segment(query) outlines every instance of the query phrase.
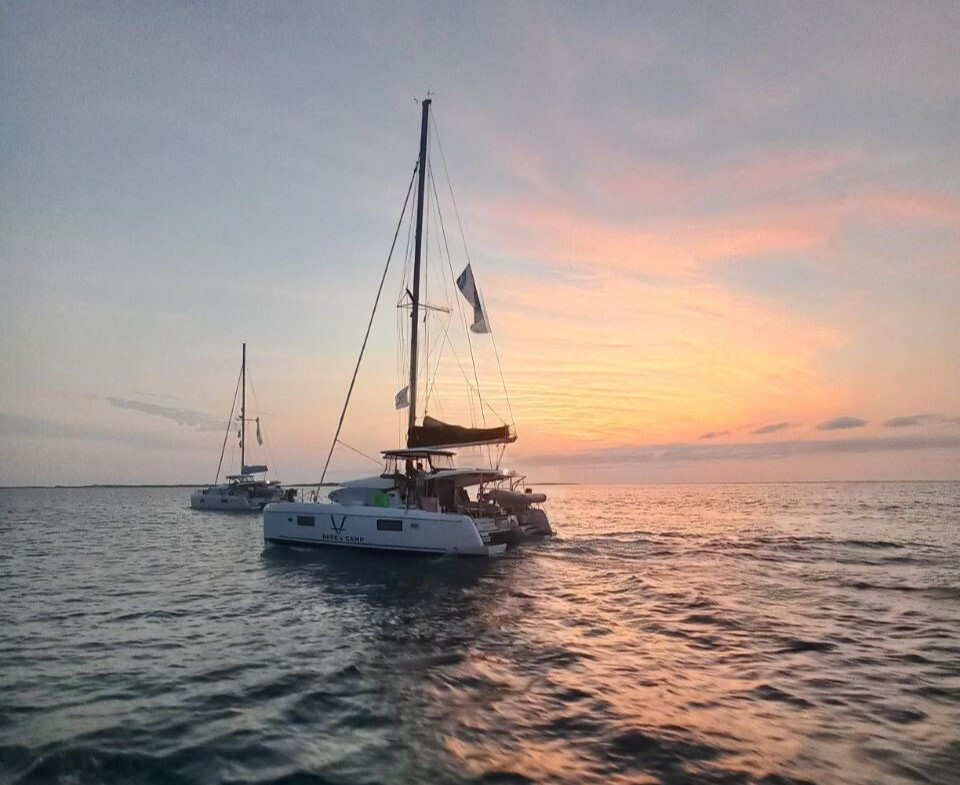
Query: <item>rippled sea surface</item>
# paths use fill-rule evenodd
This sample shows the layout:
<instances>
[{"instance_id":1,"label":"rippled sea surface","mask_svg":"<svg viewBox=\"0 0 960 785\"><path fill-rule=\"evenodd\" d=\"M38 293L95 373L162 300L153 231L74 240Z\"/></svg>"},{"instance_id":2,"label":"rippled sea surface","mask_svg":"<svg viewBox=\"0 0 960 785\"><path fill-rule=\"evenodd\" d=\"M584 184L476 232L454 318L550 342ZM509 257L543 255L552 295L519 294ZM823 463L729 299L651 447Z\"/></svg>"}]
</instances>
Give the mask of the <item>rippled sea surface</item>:
<instances>
[{"instance_id":1,"label":"rippled sea surface","mask_svg":"<svg viewBox=\"0 0 960 785\"><path fill-rule=\"evenodd\" d=\"M561 535L554 541L520 547L495 560L430 559L263 546L260 518L191 511L188 489L0 490L0 784L15 783L825 783L960 783L960 483L553 487L547 507Z\"/></svg>"}]
</instances>

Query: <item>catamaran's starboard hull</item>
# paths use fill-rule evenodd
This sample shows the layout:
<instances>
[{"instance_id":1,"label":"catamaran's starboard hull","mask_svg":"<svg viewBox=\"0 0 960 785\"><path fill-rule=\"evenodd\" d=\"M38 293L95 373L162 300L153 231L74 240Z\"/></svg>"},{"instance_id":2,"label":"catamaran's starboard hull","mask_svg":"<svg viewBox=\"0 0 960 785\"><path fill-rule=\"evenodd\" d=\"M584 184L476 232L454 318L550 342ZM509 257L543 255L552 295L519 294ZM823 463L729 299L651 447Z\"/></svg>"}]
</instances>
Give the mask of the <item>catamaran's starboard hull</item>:
<instances>
[{"instance_id":1,"label":"catamaran's starboard hull","mask_svg":"<svg viewBox=\"0 0 960 785\"><path fill-rule=\"evenodd\" d=\"M266 542L299 546L326 546L437 555L493 556L504 552L506 543L490 541L490 535L482 535L474 521L469 516L427 512L422 510L322 503L274 503L264 509L264 538Z\"/></svg>"}]
</instances>

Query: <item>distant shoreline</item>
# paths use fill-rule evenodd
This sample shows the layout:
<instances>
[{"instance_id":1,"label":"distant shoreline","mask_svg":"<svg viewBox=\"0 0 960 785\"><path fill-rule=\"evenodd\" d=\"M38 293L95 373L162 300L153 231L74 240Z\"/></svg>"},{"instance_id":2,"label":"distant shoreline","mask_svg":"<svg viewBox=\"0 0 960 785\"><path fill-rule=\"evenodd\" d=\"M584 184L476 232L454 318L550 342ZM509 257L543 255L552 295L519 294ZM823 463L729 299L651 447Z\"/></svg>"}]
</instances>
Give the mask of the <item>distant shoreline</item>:
<instances>
[{"instance_id":1,"label":"distant shoreline","mask_svg":"<svg viewBox=\"0 0 960 785\"><path fill-rule=\"evenodd\" d=\"M77 485L62 484L50 485L30 485L0 486L0 490L31 489L94 489L135 488L194 488L209 487L210 483L204 482L200 483L152 484L130 484L104 483ZM286 487L339 487L340 483L330 482L306 482L302 483L298 482L289 483L285 482L281 484ZM529 485L548 486L581 485L585 483L565 482L538 482Z\"/></svg>"},{"instance_id":2,"label":"distant shoreline","mask_svg":"<svg viewBox=\"0 0 960 785\"><path fill-rule=\"evenodd\" d=\"M73 485L66 484L48 485L34 485L0 486L0 490L53 489L105 489L128 488L134 489L155 488L197 488L208 487L212 484L206 482L199 483L153 484L95 484ZM337 487L339 483L314 483L282 483L287 487Z\"/></svg>"},{"instance_id":3,"label":"distant shoreline","mask_svg":"<svg viewBox=\"0 0 960 785\"><path fill-rule=\"evenodd\" d=\"M580 486L584 485L601 486L646 485L653 486L671 485L676 486L725 485L798 485L821 484L851 484L960 483L958 477L949 479L859 480L794 480L774 481L770 480L657 482L598 482L592 483L570 482L543 482L531 481L524 484L528 487ZM73 485L66 484L48 485L28 485L0 486L0 490L44 490L67 489L103 489L196 488L209 487L209 482L199 483L151 484L95 484ZM296 488L305 487L339 487L339 483L296 482L282 484L286 487Z\"/></svg>"},{"instance_id":4,"label":"distant shoreline","mask_svg":"<svg viewBox=\"0 0 960 785\"><path fill-rule=\"evenodd\" d=\"M0 486L0 490L54 489L105 489L128 488L134 489L153 488L196 488L209 487L211 483L205 482L198 483L154 484L133 484L103 483L76 485L65 484L45 485L30 485ZM294 482L290 483L284 482L283 487L339 487L340 483L330 482ZM534 482L527 485L550 486L581 485L585 483L567 482Z\"/></svg>"}]
</instances>

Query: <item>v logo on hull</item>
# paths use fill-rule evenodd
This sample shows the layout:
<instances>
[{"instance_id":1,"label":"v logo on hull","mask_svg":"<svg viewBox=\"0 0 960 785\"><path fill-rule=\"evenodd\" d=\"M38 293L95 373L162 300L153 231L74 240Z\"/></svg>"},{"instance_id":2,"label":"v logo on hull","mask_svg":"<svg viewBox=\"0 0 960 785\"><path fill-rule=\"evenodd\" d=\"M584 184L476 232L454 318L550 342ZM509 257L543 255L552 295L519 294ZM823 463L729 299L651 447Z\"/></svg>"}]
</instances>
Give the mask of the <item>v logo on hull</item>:
<instances>
[{"instance_id":1,"label":"v logo on hull","mask_svg":"<svg viewBox=\"0 0 960 785\"><path fill-rule=\"evenodd\" d=\"M338 534L342 533L345 526L346 515L339 516L339 523L337 520L337 516L331 515L331 527L334 532Z\"/></svg>"}]
</instances>

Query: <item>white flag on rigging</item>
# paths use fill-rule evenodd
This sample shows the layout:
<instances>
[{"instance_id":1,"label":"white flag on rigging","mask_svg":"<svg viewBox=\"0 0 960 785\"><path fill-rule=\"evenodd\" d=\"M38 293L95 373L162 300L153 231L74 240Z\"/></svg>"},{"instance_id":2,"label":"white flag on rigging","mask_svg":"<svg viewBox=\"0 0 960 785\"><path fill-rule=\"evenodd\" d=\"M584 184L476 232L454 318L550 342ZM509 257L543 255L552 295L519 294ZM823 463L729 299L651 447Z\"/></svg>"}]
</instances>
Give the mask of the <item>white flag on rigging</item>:
<instances>
[{"instance_id":1,"label":"white flag on rigging","mask_svg":"<svg viewBox=\"0 0 960 785\"><path fill-rule=\"evenodd\" d=\"M470 264L468 264L457 280L457 285L463 295L473 308L474 312L474 320L469 330L476 333L490 333L488 319L475 282Z\"/></svg>"},{"instance_id":2,"label":"white flag on rigging","mask_svg":"<svg viewBox=\"0 0 960 785\"><path fill-rule=\"evenodd\" d=\"M395 395L395 408L398 410L405 408L409 406L409 386L406 386Z\"/></svg>"},{"instance_id":3,"label":"white flag on rigging","mask_svg":"<svg viewBox=\"0 0 960 785\"><path fill-rule=\"evenodd\" d=\"M261 433L260 419L258 416L256 419L256 436L258 444L262 446L263 445L263 441Z\"/></svg>"}]
</instances>

